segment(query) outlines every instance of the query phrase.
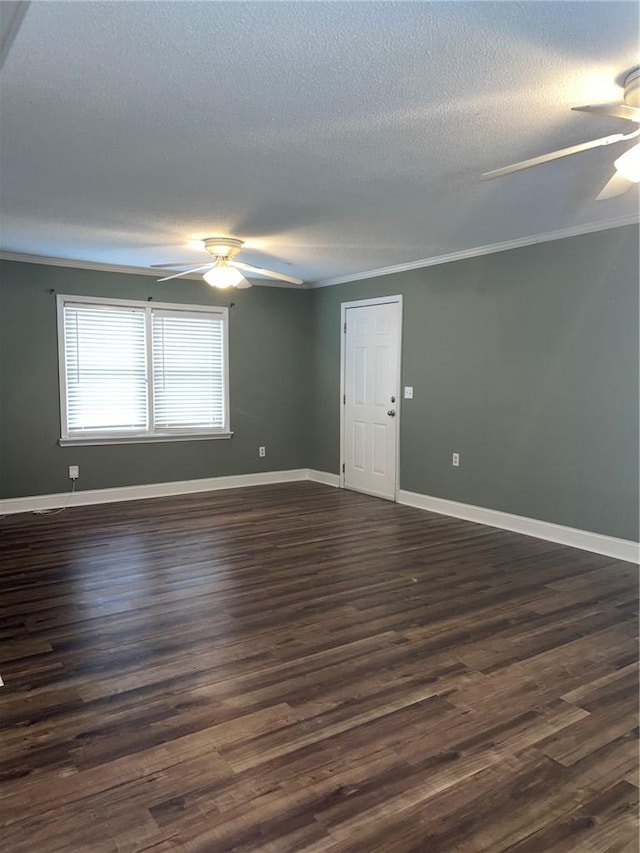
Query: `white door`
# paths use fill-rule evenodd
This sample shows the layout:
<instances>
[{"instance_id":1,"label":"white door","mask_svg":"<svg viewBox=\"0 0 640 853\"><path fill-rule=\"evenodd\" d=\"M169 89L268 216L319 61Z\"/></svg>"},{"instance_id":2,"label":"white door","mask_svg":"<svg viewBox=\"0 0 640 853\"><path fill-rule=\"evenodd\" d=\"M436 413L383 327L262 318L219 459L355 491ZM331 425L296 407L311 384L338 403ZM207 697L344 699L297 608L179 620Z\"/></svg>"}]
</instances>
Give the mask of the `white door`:
<instances>
[{"instance_id":1,"label":"white door","mask_svg":"<svg viewBox=\"0 0 640 853\"><path fill-rule=\"evenodd\" d=\"M343 447L344 487L395 501L396 492L399 395L399 384L401 317L401 302L394 301L380 304L370 304L345 307L344 343Z\"/></svg>"}]
</instances>

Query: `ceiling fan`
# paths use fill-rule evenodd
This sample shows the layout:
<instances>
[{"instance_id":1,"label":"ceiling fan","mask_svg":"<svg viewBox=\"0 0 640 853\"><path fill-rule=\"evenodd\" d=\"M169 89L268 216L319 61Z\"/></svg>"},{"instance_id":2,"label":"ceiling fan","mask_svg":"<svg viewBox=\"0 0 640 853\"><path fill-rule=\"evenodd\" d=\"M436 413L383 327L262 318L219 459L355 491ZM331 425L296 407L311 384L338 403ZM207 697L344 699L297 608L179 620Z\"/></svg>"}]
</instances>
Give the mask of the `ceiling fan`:
<instances>
[{"instance_id":1,"label":"ceiling fan","mask_svg":"<svg viewBox=\"0 0 640 853\"><path fill-rule=\"evenodd\" d=\"M614 117L640 123L640 68L636 68L625 78L623 100L619 102L573 107L573 110ZM632 139L640 136L640 128L627 134L616 134L575 145L491 171L487 172L480 176L480 180L489 180L586 150ZM624 193L640 181L640 142L632 147L614 161L615 173L597 196L598 200L609 199Z\"/></svg>"},{"instance_id":2,"label":"ceiling fan","mask_svg":"<svg viewBox=\"0 0 640 853\"><path fill-rule=\"evenodd\" d=\"M278 272L262 268L248 263L235 260L235 256L241 251L244 242L236 238L218 237L213 237L202 240L204 248L212 256L213 260L204 264L192 267L193 261L158 264L154 264L151 268L162 269L169 269L187 266L191 268L157 280L166 281L193 273L206 270L203 274L204 281L212 287L223 288L233 287L239 289L245 289L253 286L243 275L241 270L284 281L294 284L303 284L301 279Z\"/></svg>"}]
</instances>

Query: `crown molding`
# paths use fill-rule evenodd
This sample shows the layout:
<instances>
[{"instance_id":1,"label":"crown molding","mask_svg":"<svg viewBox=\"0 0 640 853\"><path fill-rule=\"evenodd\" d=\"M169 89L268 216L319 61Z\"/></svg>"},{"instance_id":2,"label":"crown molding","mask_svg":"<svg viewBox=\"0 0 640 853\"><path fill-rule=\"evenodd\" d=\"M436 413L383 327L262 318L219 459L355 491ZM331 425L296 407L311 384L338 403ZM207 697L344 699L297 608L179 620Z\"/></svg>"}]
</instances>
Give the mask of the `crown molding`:
<instances>
[{"instance_id":1,"label":"crown molding","mask_svg":"<svg viewBox=\"0 0 640 853\"><path fill-rule=\"evenodd\" d=\"M3 14L2 29L0 44L0 68L2 68L8 56L16 36L21 26L29 5L29 0L16 0L16 2L9 3L5 3L5 10Z\"/></svg>"},{"instance_id":2,"label":"crown molding","mask_svg":"<svg viewBox=\"0 0 640 853\"><path fill-rule=\"evenodd\" d=\"M124 274L143 275L156 277L170 271L151 269L147 267L139 267L65 258L43 256L0 250L0 260L19 262L58 267ZM263 279L258 279L248 275L254 285L268 287L300 289L309 289L309 284L298 285L285 282L270 281ZM182 279L198 281L202 281L202 276L198 274L182 275Z\"/></svg>"},{"instance_id":3,"label":"crown molding","mask_svg":"<svg viewBox=\"0 0 640 853\"><path fill-rule=\"evenodd\" d=\"M419 260L337 277L317 281L309 286L314 289L399 273L481 256L550 241L557 240L639 223L640 215L633 214L597 223L591 223L497 243L467 249Z\"/></svg>"},{"instance_id":4,"label":"crown molding","mask_svg":"<svg viewBox=\"0 0 640 853\"><path fill-rule=\"evenodd\" d=\"M50 266L108 272L116 272L122 274L130 274L154 276L160 275L162 271L139 267L65 258L42 256L25 253L17 253L9 251L0 251L0 259L4 260ZM197 276L189 275L183 278L195 279Z\"/></svg>"},{"instance_id":5,"label":"crown molding","mask_svg":"<svg viewBox=\"0 0 640 853\"><path fill-rule=\"evenodd\" d=\"M640 214L635 213L626 216L597 223L591 223L483 246L475 247L433 257L352 274L334 277L300 285L252 278L252 282L258 286L296 289L301 290L314 289L419 269L542 243L640 223ZM148 268L65 258L43 256L0 250L0 260L4 260L52 266L126 274L157 276L159 271ZM190 274L182 277L184 279L201 281L201 275Z\"/></svg>"}]
</instances>

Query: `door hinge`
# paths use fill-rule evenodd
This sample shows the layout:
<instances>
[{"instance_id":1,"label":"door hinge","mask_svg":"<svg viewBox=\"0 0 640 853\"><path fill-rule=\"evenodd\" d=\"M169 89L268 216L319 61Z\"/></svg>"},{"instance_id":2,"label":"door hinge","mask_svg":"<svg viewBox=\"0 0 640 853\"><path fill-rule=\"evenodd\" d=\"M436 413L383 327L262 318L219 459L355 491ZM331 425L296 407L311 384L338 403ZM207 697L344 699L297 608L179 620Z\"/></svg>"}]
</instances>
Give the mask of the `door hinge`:
<instances>
[{"instance_id":1,"label":"door hinge","mask_svg":"<svg viewBox=\"0 0 640 853\"><path fill-rule=\"evenodd\" d=\"M345 473L345 463L342 463L342 473Z\"/></svg>"},{"instance_id":2,"label":"door hinge","mask_svg":"<svg viewBox=\"0 0 640 853\"><path fill-rule=\"evenodd\" d=\"M346 320L343 325L343 333L346 334L347 329L347 325Z\"/></svg>"},{"instance_id":3,"label":"door hinge","mask_svg":"<svg viewBox=\"0 0 640 853\"><path fill-rule=\"evenodd\" d=\"M343 394L343 404L346 404L346 394Z\"/></svg>"}]
</instances>

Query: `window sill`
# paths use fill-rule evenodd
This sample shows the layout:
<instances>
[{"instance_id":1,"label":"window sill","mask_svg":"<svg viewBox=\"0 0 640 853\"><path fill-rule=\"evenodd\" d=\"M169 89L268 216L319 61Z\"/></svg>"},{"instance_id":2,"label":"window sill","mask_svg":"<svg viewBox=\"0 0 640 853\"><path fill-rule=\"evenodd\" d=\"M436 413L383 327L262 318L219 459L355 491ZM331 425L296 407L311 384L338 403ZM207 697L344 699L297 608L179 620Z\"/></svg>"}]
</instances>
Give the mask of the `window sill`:
<instances>
[{"instance_id":1,"label":"window sill","mask_svg":"<svg viewBox=\"0 0 640 853\"><path fill-rule=\"evenodd\" d=\"M145 436L82 437L60 438L58 444L62 447L68 446L91 445L95 446L127 444L161 443L166 442L229 439L233 436L233 431L223 433L203 433Z\"/></svg>"}]
</instances>

